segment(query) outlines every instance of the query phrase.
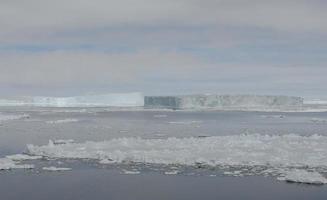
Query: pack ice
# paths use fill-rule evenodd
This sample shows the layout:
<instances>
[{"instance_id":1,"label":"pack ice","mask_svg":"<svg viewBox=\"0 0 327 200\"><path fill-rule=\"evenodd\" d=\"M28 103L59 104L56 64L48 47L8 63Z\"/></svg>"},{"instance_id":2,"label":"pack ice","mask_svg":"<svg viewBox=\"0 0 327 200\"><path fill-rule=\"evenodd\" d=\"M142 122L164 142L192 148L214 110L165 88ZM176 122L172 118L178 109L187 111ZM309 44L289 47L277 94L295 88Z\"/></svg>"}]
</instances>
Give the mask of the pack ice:
<instances>
[{"instance_id":1,"label":"pack ice","mask_svg":"<svg viewBox=\"0 0 327 200\"><path fill-rule=\"evenodd\" d=\"M0 113L0 123L4 121L16 120L21 119L29 118L29 115L25 114L10 114Z\"/></svg>"},{"instance_id":2,"label":"pack ice","mask_svg":"<svg viewBox=\"0 0 327 200\"><path fill-rule=\"evenodd\" d=\"M197 165L216 167L226 170L233 168L240 168L242 172L250 172L254 174L266 174L279 177L280 180L284 180L317 184L318 183L322 184L327 183L325 175L327 171L327 137L316 135L310 136L288 135L275 136L254 134L256 135L244 135L222 136L199 138L179 138L157 139L123 138L100 142L71 143L55 145L51 140L48 145L40 146L28 145L28 150L29 154L37 156L43 156L51 158L95 159L102 163L117 163L134 162L169 165L171 164L192 166ZM293 170L301 170L306 173L302 173ZM109 160L111 162L101 162Z\"/></svg>"}]
</instances>

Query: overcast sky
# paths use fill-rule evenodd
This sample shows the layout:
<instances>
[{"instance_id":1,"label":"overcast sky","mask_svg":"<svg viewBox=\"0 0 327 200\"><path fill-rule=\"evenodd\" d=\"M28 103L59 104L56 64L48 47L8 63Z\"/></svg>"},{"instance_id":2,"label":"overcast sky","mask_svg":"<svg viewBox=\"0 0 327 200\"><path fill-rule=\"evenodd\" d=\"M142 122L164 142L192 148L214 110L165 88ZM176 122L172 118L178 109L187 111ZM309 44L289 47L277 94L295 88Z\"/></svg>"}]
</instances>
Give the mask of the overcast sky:
<instances>
[{"instance_id":1,"label":"overcast sky","mask_svg":"<svg viewBox=\"0 0 327 200\"><path fill-rule=\"evenodd\" d=\"M327 0L118 0L0 0L0 90L2 96L19 95L38 95L61 96L79 95L95 93L140 91L146 94L216 93L269 94L298 95L308 97L327 97L326 87L327 81Z\"/></svg>"}]
</instances>

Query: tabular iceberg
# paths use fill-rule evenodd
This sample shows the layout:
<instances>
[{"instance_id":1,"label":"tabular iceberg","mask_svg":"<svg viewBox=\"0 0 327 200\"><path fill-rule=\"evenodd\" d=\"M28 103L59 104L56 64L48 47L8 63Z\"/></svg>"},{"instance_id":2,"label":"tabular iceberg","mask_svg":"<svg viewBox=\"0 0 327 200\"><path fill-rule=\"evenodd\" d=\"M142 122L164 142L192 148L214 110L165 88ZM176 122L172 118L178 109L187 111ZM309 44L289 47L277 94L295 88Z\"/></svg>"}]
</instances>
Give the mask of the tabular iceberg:
<instances>
[{"instance_id":1,"label":"tabular iceberg","mask_svg":"<svg viewBox=\"0 0 327 200\"><path fill-rule=\"evenodd\" d=\"M275 96L253 95L185 95L183 96L146 96L144 101L145 107L152 108L160 108L183 109L199 109L214 108L218 109L239 108L268 108L301 107L303 104L303 98L299 97L283 96Z\"/></svg>"},{"instance_id":2,"label":"tabular iceberg","mask_svg":"<svg viewBox=\"0 0 327 200\"><path fill-rule=\"evenodd\" d=\"M144 99L143 94L135 92L137 93L118 93L99 95L78 96L72 97L28 97L12 100L0 100L0 106L29 106L50 107L106 107L104 106L113 107L129 107L144 106Z\"/></svg>"}]
</instances>

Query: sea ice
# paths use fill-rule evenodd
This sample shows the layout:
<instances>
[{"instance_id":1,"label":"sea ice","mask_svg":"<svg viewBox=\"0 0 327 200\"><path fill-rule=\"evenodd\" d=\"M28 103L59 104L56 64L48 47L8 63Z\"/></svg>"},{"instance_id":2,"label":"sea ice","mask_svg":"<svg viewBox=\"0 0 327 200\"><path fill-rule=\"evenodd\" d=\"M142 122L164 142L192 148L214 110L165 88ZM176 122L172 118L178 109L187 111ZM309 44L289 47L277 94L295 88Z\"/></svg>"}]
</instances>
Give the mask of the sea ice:
<instances>
[{"instance_id":1,"label":"sea ice","mask_svg":"<svg viewBox=\"0 0 327 200\"><path fill-rule=\"evenodd\" d=\"M294 107L299 108L303 105L303 98L298 97L284 96L278 96L256 95L223 95L205 94L203 95L190 95L168 96L146 96L144 102L145 107L152 108L160 108L183 109L237 109L246 108L257 109L261 110L267 108L289 107L290 108Z\"/></svg>"},{"instance_id":2,"label":"sea ice","mask_svg":"<svg viewBox=\"0 0 327 200\"><path fill-rule=\"evenodd\" d=\"M125 138L121 138L100 142L90 142L55 145L50 141L48 145L40 146L28 145L28 150L31 155L44 156L51 158L95 159L102 161L109 160L116 163L129 162L134 162L169 165L172 164L182 165L221 166L234 166L240 168L252 169L250 173L265 173L268 175L274 175L283 174L287 168L294 168L309 167L317 170L322 167L327 167L327 137L316 135L309 136L289 135L274 135L276 136L255 134L251 135L217 136L201 138L179 138L157 139Z\"/></svg>"},{"instance_id":3,"label":"sea ice","mask_svg":"<svg viewBox=\"0 0 327 200\"><path fill-rule=\"evenodd\" d=\"M132 93L115 93L99 95L73 96L75 97L44 97L40 96L32 97L22 97L18 100L14 99L0 99L0 106L26 106L49 107L100 107L98 106L105 107L111 106L116 107L125 107L144 106L144 98L142 94L137 92Z\"/></svg>"},{"instance_id":4,"label":"sea ice","mask_svg":"<svg viewBox=\"0 0 327 200\"><path fill-rule=\"evenodd\" d=\"M281 119L285 118L285 116L283 115L261 115L262 118L268 118Z\"/></svg>"},{"instance_id":5,"label":"sea ice","mask_svg":"<svg viewBox=\"0 0 327 200\"><path fill-rule=\"evenodd\" d=\"M68 118L67 119L63 119L51 121L47 121L46 123L51 124L58 124L69 123L78 122L79 120L78 119Z\"/></svg>"},{"instance_id":6,"label":"sea ice","mask_svg":"<svg viewBox=\"0 0 327 200\"><path fill-rule=\"evenodd\" d=\"M168 116L164 114L158 114L153 116L155 118L166 118Z\"/></svg>"},{"instance_id":7,"label":"sea ice","mask_svg":"<svg viewBox=\"0 0 327 200\"><path fill-rule=\"evenodd\" d=\"M57 139L59 140L54 140L53 143L57 145L60 144L67 144L74 143L74 140L72 139L65 139L67 140L61 139Z\"/></svg>"},{"instance_id":8,"label":"sea ice","mask_svg":"<svg viewBox=\"0 0 327 200\"><path fill-rule=\"evenodd\" d=\"M16 164L18 163L8 158L0 158L0 170L4 170L17 169L30 169L34 168L34 165L20 164Z\"/></svg>"},{"instance_id":9,"label":"sea ice","mask_svg":"<svg viewBox=\"0 0 327 200\"><path fill-rule=\"evenodd\" d=\"M178 170L174 170L172 171L167 171L163 173L166 175L176 175L180 172Z\"/></svg>"},{"instance_id":10,"label":"sea ice","mask_svg":"<svg viewBox=\"0 0 327 200\"><path fill-rule=\"evenodd\" d=\"M29 115L27 114L6 114L0 113L0 122L12 120L16 120L21 119L29 118Z\"/></svg>"},{"instance_id":11,"label":"sea ice","mask_svg":"<svg viewBox=\"0 0 327 200\"><path fill-rule=\"evenodd\" d=\"M171 124L184 125L201 124L203 122L201 121L172 121L167 123Z\"/></svg>"},{"instance_id":12,"label":"sea ice","mask_svg":"<svg viewBox=\"0 0 327 200\"><path fill-rule=\"evenodd\" d=\"M115 161L107 159L103 159L99 161L99 164L114 164L115 162Z\"/></svg>"},{"instance_id":13,"label":"sea ice","mask_svg":"<svg viewBox=\"0 0 327 200\"><path fill-rule=\"evenodd\" d=\"M162 164L177 164L192 165L195 163L201 163L209 165L264 165L268 164L273 165L296 166L311 166L315 167L322 166L327 166L327 137L318 135L310 136L286 135L280 136L258 135L235 135L233 136L216 136L204 138L179 138L157 139L125 138L121 138L100 142L90 142L56 145L50 140L49 145L41 146L28 145L28 150L30 154L35 155L59 158L111 159L117 162L129 161L138 162L144 162Z\"/></svg>"},{"instance_id":14,"label":"sea ice","mask_svg":"<svg viewBox=\"0 0 327 200\"><path fill-rule=\"evenodd\" d=\"M9 155L5 157L7 158L14 161L18 161L33 160L42 159L42 156L33 156L25 154L16 154L12 155Z\"/></svg>"},{"instance_id":15,"label":"sea ice","mask_svg":"<svg viewBox=\"0 0 327 200\"><path fill-rule=\"evenodd\" d=\"M60 167L62 168L52 166L50 167L43 167L42 169L46 171L68 171L73 169L70 168L64 168Z\"/></svg>"},{"instance_id":16,"label":"sea ice","mask_svg":"<svg viewBox=\"0 0 327 200\"><path fill-rule=\"evenodd\" d=\"M327 184L327 180L324 176L317 172L311 172L301 169L292 169L294 170L290 170L285 173L284 176L278 177L278 180L284 180L290 182L300 183L313 184Z\"/></svg>"},{"instance_id":17,"label":"sea ice","mask_svg":"<svg viewBox=\"0 0 327 200\"><path fill-rule=\"evenodd\" d=\"M132 170L123 170L123 174L135 175L140 174L140 171Z\"/></svg>"},{"instance_id":18,"label":"sea ice","mask_svg":"<svg viewBox=\"0 0 327 200\"><path fill-rule=\"evenodd\" d=\"M314 123L327 123L327 119L319 118L312 118L310 121Z\"/></svg>"}]
</instances>

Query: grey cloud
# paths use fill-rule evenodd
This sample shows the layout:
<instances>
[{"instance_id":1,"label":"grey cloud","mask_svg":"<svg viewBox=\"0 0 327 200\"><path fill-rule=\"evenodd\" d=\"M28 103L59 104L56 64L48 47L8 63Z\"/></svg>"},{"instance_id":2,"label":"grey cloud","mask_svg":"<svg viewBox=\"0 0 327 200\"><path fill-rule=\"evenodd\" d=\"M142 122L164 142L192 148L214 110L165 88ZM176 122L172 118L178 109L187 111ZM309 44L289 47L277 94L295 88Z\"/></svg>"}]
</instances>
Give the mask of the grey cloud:
<instances>
[{"instance_id":1,"label":"grey cloud","mask_svg":"<svg viewBox=\"0 0 327 200\"><path fill-rule=\"evenodd\" d=\"M98 52L78 51L61 51L37 53L8 53L0 55L0 83L7 85L9 84L53 86L54 85L60 86L64 85L95 84L128 83L142 80L144 76L152 73L157 74L163 73L177 77L182 77L188 74L192 74L198 70L200 66L206 67L206 62L193 56L181 53L167 52L153 51L145 51L129 53L111 54Z\"/></svg>"},{"instance_id":2,"label":"grey cloud","mask_svg":"<svg viewBox=\"0 0 327 200\"><path fill-rule=\"evenodd\" d=\"M302 88L303 93L322 91L327 83L325 77L327 70L324 65L318 66L300 66L276 65L269 63L264 64L220 63L210 63L200 57L189 54L177 52L164 52L153 50L133 53L114 54L110 54L98 52L85 52L65 51L38 53L21 54L17 53L3 54L0 57L0 81L1 85L18 85L27 87L52 88L72 87L79 88L84 87L95 88L101 85L107 88L122 88L126 90L134 89L140 91L149 92L153 92L157 90L167 93L187 92L233 92L244 93L256 91L265 91L270 94L273 91L282 93L296 91Z\"/></svg>"},{"instance_id":3,"label":"grey cloud","mask_svg":"<svg viewBox=\"0 0 327 200\"><path fill-rule=\"evenodd\" d=\"M82 0L69 0L71 1L59 0L55 1L49 0L22 0L18 1L0 1L0 26L5 30L11 32L37 29L52 30L59 30L74 27L92 28L125 23L128 24L168 24L206 24L215 26L225 24L240 26L251 26L290 31L320 31L326 33L327 27L325 20L327 18L326 5L314 0L276 0L272 1L268 0L173 0L138 0L140 1L128 0L115 1L111 0L96 0L92 1Z\"/></svg>"},{"instance_id":4,"label":"grey cloud","mask_svg":"<svg viewBox=\"0 0 327 200\"><path fill-rule=\"evenodd\" d=\"M56 51L42 51L36 52L9 50L5 48L0 53L0 85L39 88L40 87L48 88L69 86L77 88L88 86L103 85L107 88L120 85L124 88L141 88L150 91L165 87L162 91L178 92L191 90L202 91L251 91L256 90L282 92L306 90L321 91L326 83L324 76L327 72L325 68L326 60L313 54L323 55L324 44L327 32L327 5L323 1L313 0L137 0L92 0L0 0L0 46L11 47L17 45L17 50L23 45L57 45ZM80 51L75 49L65 50L66 46L77 46L85 44L95 45L95 49ZM103 49L110 48L116 50L121 47L126 48L127 52L108 52ZM303 48L303 54L295 54L292 59L290 53ZM250 48L236 49L240 46L247 47L253 45L252 52L247 52ZM282 59L284 53L285 60L280 61L278 66L274 60ZM182 49L190 48L191 53ZM312 54L315 46L320 46ZM265 56L272 59L260 59ZM212 49L219 51L205 52ZM243 63L248 58L251 62ZM147 31L150 26L153 30ZM226 57L230 58L227 64ZM259 45L262 49L256 49Z\"/></svg>"},{"instance_id":5,"label":"grey cloud","mask_svg":"<svg viewBox=\"0 0 327 200\"><path fill-rule=\"evenodd\" d=\"M190 46L217 48L256 42L260 39L256 33L261 31L272 32L273 37L284 35L287 40L303 35L312 35L312 38L325 37L327 33L326 12L327 5L316 0L220 0L140 0L136 2L132 0L115 1L111 0L96 0L92 1L82 0L72 0L68 1L60 0L53 1L49 0L1 0L0 5L0 45L38 44L42 45L54 43L58 45L92 44L97 45L114 45L119 41L123 45L139 46L140 48L157 46L164 47L169 45ZM150 28L155 31L143 31ZM272 38L264 38L265 42Z\"/></svg>"}]
</instances>

